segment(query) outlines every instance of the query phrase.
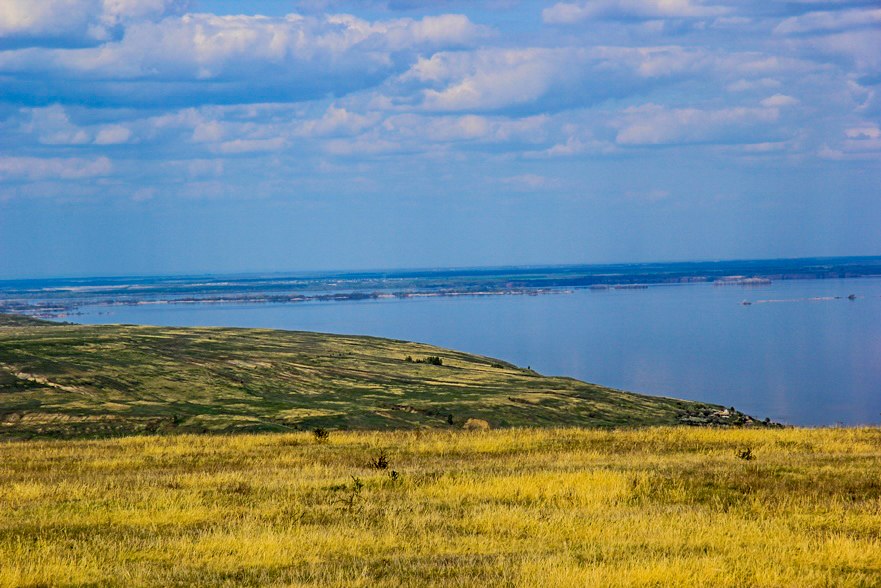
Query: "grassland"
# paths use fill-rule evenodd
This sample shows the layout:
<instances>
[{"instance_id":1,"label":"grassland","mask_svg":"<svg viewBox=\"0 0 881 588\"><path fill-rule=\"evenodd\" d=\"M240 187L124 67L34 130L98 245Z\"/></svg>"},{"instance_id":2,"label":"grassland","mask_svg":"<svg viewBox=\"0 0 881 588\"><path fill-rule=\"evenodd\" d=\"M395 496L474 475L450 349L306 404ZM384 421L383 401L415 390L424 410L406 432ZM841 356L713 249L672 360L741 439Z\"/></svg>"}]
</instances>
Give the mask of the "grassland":
<instances>
[{"instance_id":1,"label":"grassland","mask_svg":"<svg viewBox=\"0 0 881 588\"><path fill-rule=\"evenodd\" d=\"M27 441L0 443L0 586L408 586L745 586L790 587L881 586L881 429L715 429L678 427L630 430L534 429L475 432L444 430L334 432L321 443L311 433L141 436L93 441ZM371 466L383 452L389 462L385 470Z\"/></svg>"},{"instance_id":2,"label":"grassland","mask_svg":"<svg viewBox=\"0 0 881 588\"><path fill-rule=\"evenodd\" d=\"M92 438L141 433L193 433L309 430L313 428L346 429L458 428L469 418L484 419L493 427L589 426L594 427L669 425L689 420L699 425L704 415L722 408L706 404L626 393L566 378L546 377L503 361L415 343L374 338L269 330L216 328L171 328L117 325L93 326L44 322L0 314L0 438L27 439L37 437ZM440 357L442 366L419 362L427 357ZM732 413L730 422L742 422L746 416Z\"/></svg>"}]
</instances>

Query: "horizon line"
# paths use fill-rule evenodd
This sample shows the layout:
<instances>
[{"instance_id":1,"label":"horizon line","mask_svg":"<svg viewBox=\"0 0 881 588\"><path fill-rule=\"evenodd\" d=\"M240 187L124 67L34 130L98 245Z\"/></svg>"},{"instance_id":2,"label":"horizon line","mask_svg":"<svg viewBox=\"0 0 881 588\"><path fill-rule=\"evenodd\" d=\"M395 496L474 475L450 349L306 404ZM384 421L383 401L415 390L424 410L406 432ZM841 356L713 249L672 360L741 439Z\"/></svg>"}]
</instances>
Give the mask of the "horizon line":
<instances>
[{"instance_id":1,"label":"horizon line","mask_svg":"<svg viewBox=\"0 0 881 588\"><path fill-rule=\"evenodd\" d=\"M109 280L130 279L141 280L163 278L181 279L225 276L229 277L250 278L276 276L306 276L311 277L424 272L433 273L456 271L526 270L568 268L620 266L641 266L665 264L705 264L722 263L827 260L881 260L881 254L874 255L803 256L791 257L692 259L674 259L650 261L553 263L541 264L514 264L459 266L432 266L387 268L298 270L214 271L167 273L119 274L79 274L15 277L0 277L0 283L61 280Z\"/></svg>"}]
</instances>

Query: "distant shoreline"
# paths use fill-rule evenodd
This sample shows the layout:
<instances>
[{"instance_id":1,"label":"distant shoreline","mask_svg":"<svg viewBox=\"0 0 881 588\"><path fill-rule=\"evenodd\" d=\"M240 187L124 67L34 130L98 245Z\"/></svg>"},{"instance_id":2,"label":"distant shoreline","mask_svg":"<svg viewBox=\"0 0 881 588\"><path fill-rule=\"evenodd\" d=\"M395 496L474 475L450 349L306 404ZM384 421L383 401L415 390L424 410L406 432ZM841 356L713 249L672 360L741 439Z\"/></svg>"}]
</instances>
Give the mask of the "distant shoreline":
<instances>
[{"instance_id":1,"label":"distant shoreline","mask_svg":"<svg viewBox=\"0 0 881 588\"><path fill-rule=\"evenodd\" d=\"M134 306L152 304L279 304L443 297L567 294L577 290L644 289L652 286L707 283L719 286L756 287L779 281L821 279L850 279L881 276L881 257L846 257L779 260L745 260L739 261L585 265L576 266L475 268L324 274L231 276L227 275L185 277L175 276L25 280L0 282L0 312L15 313L44 318L63 318L86 306Z\"/></svg>"}]
</instances>

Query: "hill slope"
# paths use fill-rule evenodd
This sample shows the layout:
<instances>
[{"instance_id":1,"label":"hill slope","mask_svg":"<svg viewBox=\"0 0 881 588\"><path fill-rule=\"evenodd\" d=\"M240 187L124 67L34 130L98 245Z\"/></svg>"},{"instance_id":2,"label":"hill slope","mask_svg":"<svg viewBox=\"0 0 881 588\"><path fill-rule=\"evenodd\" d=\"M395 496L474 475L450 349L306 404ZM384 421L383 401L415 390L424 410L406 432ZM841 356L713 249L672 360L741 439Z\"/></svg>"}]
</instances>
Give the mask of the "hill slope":
<instances>
[{"instance_id":1,"label":"hill slope","mask_svg":"<svg viewBox=\"0 0 881 588\"><path fill-rule=\"evenodd\" d=\"M627 393L566 378L546 377L501 361L415 343L374 338L271 330L219 328L175 328L117 325L94 326L50 323L0 314L0 438L104 436L158 431L207 432L304 430L316 427L356 429L455 427L472 417L486 420L494 427L519 426L609 426L674 424L689 420L699 422L719 406ZM441 366L418 362L431 356L442 358ZM731 421L745 419L740 413L730 416Z\"/></svg>"}]
</instances>

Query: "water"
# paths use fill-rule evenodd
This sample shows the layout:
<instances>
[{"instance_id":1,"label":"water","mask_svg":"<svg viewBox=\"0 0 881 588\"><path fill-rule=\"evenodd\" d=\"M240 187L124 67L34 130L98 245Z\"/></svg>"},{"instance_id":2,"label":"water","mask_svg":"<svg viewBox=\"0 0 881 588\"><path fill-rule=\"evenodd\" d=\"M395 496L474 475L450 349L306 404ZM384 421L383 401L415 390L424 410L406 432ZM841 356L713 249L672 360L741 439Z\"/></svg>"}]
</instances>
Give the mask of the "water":
<instances>
[{"instance_id":1,"label":"water","mask_svg":"<svg viewBox=\"0 0 881 588\"><path fill-rule=\"evenodd\" d=\"M868 424L881 422L881 277L846 280L809 280L778 282L762 287L718 286L699 284L654 287L644 290L575 291L571 294L437 298L272 305L148 305L124 307L84 307L74 320L87 323L127 323L184 326L206 325L274 328L369 335L425 342L503 359L551 375L563 375L626 390L713 402L737 408L755 416L801 425ZM741 305L743 299L754 301L750 306Z\"/></svg>"}]
</instances>

